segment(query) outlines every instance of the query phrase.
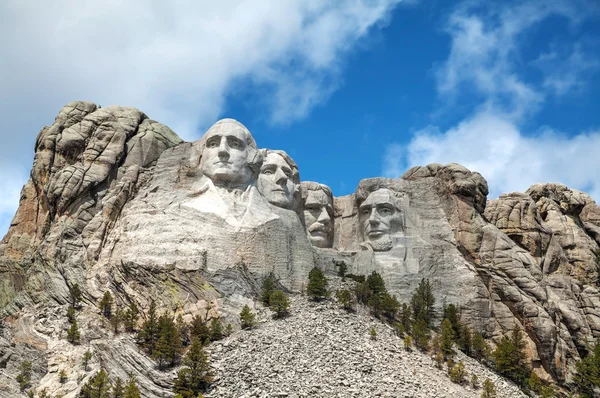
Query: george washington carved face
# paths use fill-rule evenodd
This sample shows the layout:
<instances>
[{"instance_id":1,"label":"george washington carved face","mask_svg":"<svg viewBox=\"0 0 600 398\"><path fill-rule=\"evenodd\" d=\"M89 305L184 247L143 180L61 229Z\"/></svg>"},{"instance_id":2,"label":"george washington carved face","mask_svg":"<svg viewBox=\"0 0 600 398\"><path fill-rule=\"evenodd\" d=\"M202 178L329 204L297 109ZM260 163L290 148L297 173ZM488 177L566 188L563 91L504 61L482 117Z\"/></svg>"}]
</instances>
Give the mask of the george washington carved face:
<instances>
[{"instance_id":1,"label":"george washington carved face","mask_svg":"<svg viewBox=\"0 0 600 398\"><path fill-rule=\"evenodd\" d=\"M232 119L223 119L214 124L206 133L203 138L204 143L200 163L200 171L217 185L232 187L248 184L253 178L252 163L257 154L256 144L249 131L240 123Z\"/></svg>"}]
</instances>

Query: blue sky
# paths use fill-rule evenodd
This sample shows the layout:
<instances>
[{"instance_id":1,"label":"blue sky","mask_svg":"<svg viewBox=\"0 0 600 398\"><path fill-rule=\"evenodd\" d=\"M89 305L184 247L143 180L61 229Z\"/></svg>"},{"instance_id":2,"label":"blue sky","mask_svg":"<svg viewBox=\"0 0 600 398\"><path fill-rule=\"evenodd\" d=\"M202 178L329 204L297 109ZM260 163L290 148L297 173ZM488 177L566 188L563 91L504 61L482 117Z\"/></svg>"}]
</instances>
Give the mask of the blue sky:
<instances>
[{"instance_id":1,"label":"blue sky","mask_svg":"<svg viewBox=\"0 0 600 398\"><path fill-rule=\"evenodd\" d=\"M117 104L137 107L156 120L165 123L186 140L198 139L213 122L222 117L235 117L250 129L260 147L286 150L298 163L302 180L316 180L330 186L336 196L353 193L361 178L380 176L398 177L412 165L457 162L482 173L490 185L490 198L509 191L524 191L535 182L560 182L600 198L600 4L594 1L432 1L360 0L332 2L313 0L239 2L232 0L215 4L180 1L165 6L130 0L125 6L116 0L99 3L59 0L42 6L32 0L14 1L0 4L0 96L3 105L0 109L0 235L4 235L18 203L18 194L31 168L35 136L44 125L50 124L62 106L71 100L84 99L103 105Z\"/></svg>"}]
</instances>

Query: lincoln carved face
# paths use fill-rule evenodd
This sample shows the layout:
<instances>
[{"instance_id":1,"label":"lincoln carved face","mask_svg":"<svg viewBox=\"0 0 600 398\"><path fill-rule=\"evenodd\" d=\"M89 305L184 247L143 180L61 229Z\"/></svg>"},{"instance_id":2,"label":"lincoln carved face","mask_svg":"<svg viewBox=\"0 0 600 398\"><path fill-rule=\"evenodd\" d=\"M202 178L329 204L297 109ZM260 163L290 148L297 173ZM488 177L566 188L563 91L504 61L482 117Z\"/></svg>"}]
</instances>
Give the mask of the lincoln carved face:
<instances>
[{"instance_id":1,"label":"lincoln carved face","mask_svg":"<svg viewBox=\"0 0 600 398\"><path fill-rule=\"evenodd\" d=\"M313 246L324 248L328 248L332 247L333 241L333 200L331 192L329 188L323 185L309 182L310 183L302 183L303 213L305 226L308 237Z\"/></svg>"},{"instance_id":2,"label":"lincoln carved face","mask_svg":"<svg viewBox=\"0 0 600 398\"><path fill-rule=\"evenodd\" d=\"M254 176L251 168L250 163L257 151L255 143L248 130L240 123L231 119L223 119L212 126L207 132L204 137L204 146L200 163L200 169L203 174L211 179L215 184L229 186L234 186L248 184Z\"/></svg>"},{"instance_id":3,"label":"lincoln carved face","mask_svg":"<svg viewBox=\"0 0 600 398\"><path fill-rule=\"evenodd\" d=\"M262 150L263 154L263 163L261 167L257 182L257 187L260 193L272 204L276 206L288 209L293 209L295 202L297 205L296 196L298 191L299 177L297 166L286 153L282 151Z\"/></svg>"},{"instance_id":4,"label":"lincoln carved face","mask_svg":"<svg viewBox=\"0 0 600 398\"><path fill-rule=\"evenodd\" d=\"M369 242L375 251L383 251L391 249L392 241L390 235L402 229L402 214L400 209L399 200L390 189L381 188L369 194L365 200L359 207L359 217L362 234L364 242Z\"/></svg>"}]
</instances>

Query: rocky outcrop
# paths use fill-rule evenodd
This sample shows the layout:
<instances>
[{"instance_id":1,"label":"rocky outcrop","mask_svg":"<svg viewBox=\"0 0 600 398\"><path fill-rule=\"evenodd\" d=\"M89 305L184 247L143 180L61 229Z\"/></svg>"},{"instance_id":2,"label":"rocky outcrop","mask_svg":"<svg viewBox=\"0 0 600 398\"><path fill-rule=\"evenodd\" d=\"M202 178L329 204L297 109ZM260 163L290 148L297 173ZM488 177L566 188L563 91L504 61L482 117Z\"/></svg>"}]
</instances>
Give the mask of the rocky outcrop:
<instances>
[{"instance_id":1,"label":"rocky outcrop","mask_svg":"<svg viewBox=\"0 0 600 398\"><path fill-rule=\"evenodd\" d=\"M249 131L240 123L228 118L215 123L200 140L185 144L169 129L133 108L115 107L100 108L88 102L73 102L62 109L53 125L40 131L30 180L24 185L18 210L0 246L0 303L6 326L0 340L0 362L7 370L0 383L10 393L17 391L14 376L22 357L41 362L34 369L34 382L63 394L75 394L79 383L56 386L54 373L67 366L74 370L80 383L86 376L77 361L84 346L95 351L96 367L110 367L117 377L134 372L147 396L162 396L170 391L173 373L160 372L127 336L114 336L104 327L96 305L104 292L110 290L120 307L134 302L145 312L154 299L161 310L182 315L187 320L198 314L208 319L219 316L236 326L241 306L252 305L265 276L274 275L280 288L296 293L302 289L309 271L315 264L333 277L342 261L351 273L365 275L375 270L384 276L388 290L405 303L424 277L432 283L438 316L444 303L459 305L463 321L493 344L516 327L525 331L528 355L538 375L569 383L575 362L588 352L588 344L600 335L600 294L598 288L600 209L588 195L557 184L536 184L524 193L511 193L487 202L488 187L484 177L459 165L429 165L410 169L399 179L375 178L362 180L353 195L335 198L328 187L318 183L300 182L297 164L283 151L260 150ZM83 288L83 311L78 315L85 344L78 348L65 343L68 290L75 282ZM223 394L235 394L236 390L223 374ZM391 353L389 358L401 369L406 365ZM337 328L327 329L344 340Z\"/></svg>"}]
</instances>

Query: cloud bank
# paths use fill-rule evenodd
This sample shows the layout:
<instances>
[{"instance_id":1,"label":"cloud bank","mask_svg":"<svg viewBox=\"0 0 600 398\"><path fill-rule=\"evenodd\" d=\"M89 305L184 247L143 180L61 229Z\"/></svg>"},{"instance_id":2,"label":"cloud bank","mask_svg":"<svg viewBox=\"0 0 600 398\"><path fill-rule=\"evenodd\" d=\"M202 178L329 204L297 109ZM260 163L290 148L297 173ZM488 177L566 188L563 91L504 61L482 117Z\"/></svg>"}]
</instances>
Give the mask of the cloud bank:
<instances>
[{"instance_id":1,"label":"cloud bank","mask_svg":"<svg viewBox=\"0 0 600 398\"><path fill-rule=\"evenodd\" d=\"M352 0L331 2L324 0L255 1L249 2L229 0L208 2L185 1L161 2L107 0L100 2L65 0L42 2L30 0L10 0L0 5L0 88L0 138L4 143L0 148L0 176L25 175L31 166L32 149L36 134L42 126L49 124L64 104L79 99L92 101L103 106L116 104L136 107L170 127L186 140L194 139L223 112L228 96L247 89L249 85L265 99L265 116L271 123L290 123L306 116L314 106L325 101L338 86L345 57L373 29L387 23L392 9L402 0ZM8 228L2 221L13 215L18 203L4 193L13 191L13 181L2 178L0 182L4 196L0 208L0 237Z\"/></svg>"}]
</instances>

